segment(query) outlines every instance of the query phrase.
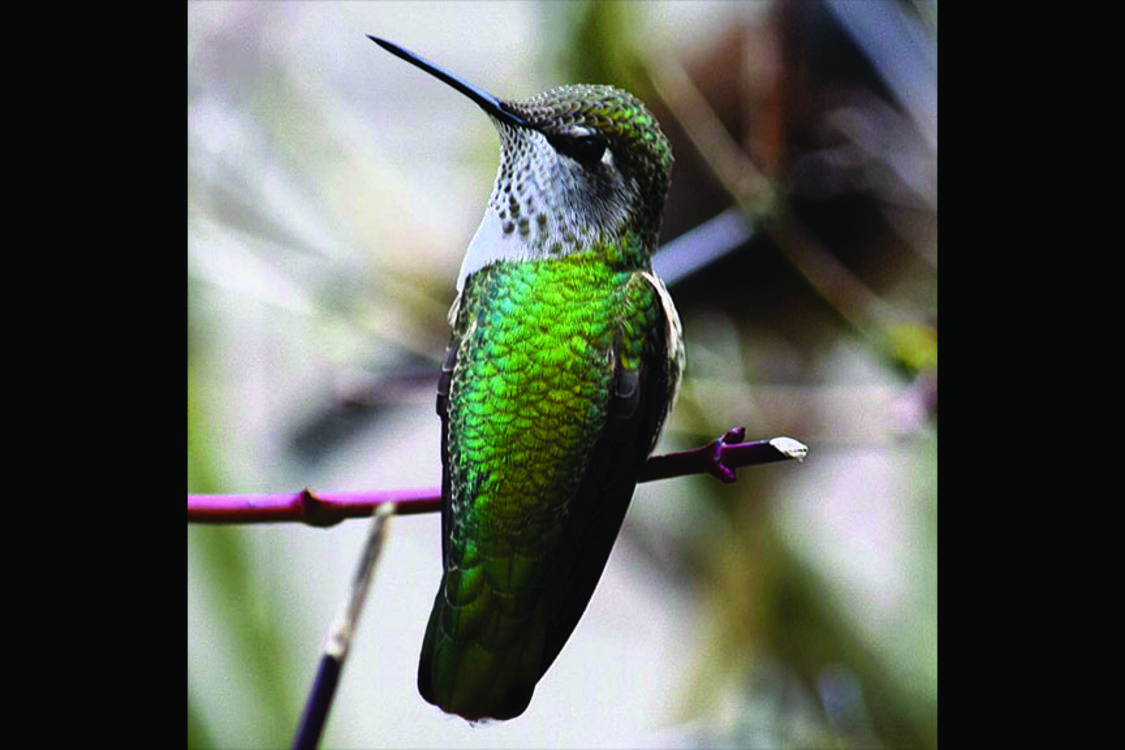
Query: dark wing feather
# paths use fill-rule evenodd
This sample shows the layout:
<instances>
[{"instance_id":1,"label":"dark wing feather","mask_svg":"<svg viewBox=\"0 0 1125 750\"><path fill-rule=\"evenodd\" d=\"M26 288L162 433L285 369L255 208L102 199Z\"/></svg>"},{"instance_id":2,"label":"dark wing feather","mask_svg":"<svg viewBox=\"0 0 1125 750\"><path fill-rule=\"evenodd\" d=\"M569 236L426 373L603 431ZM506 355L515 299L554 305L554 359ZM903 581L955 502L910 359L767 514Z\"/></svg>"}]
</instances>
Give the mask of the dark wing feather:
<instances>
[{"instance_id":1,"label":"dark wing feather","mask_svg":"<svg viewBox=\"0 0 1125 750\"><path fill-rule=\"evenodd\" d=\"M541 672L548 669L570 636L584 612L604 569L634 493L638 475L654 445L674 395L678 379L678 364L670 359L669 348L678 345L678 321L668 320L674 311L662 307L659 321L645 347L642 365L636 370L624 369L615 344L615 373L605 432L595 445L588 466L570 509L568 527L560 543L557 560L547 592L557 598L545 640ZM660 285L658 292L667 294Z\"/></svg>"},{"instance_id":2,"label":"dark wing feather","mask_svg":"<svg viewBox=\"0 0 1125 750\"><path fill-rule=\"evenodd\" d=\"M443 565L447 562L451 540L452 515L451 504L450 475L448 453L449 430L448 425L448 404L453 373L456 365L461 342L460 337L454 337L444 355L437 391L436 410L441 422L442 496L442 515Z\"/></svg>"},{"instance_id":3,"label":"dark wing feather","mask_svg":"<svg viewBox=\"0 0 1125 750\"><path fill-rule=\"evenodd\" d=\"M455 367L460 346L460 339L455 337L451 342L445 353L437 388L436 409L441 421L442 492L442 549L443 571L448 560L451 541L450 531L452 526L451 509L450 476L448 457L448 402L453 372ZM437 702L432 687L432 659L437 631L440 608L438 603L445 585L439 587L437 595L426 630L419 664L418 679L419 693L430 703Z\"/></svg>"}]
</instances>

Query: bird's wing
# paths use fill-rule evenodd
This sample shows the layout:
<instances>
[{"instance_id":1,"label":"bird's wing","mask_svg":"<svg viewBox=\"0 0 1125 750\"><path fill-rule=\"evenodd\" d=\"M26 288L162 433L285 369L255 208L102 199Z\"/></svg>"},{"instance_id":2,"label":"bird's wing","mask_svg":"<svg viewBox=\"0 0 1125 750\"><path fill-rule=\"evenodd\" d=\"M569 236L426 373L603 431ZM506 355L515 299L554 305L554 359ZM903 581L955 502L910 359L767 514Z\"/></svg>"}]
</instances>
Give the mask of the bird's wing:
<instances>
[{"instance_id":1,"label":"bird's wing","mask_svg":"<svg viewBox=\"0 0 1125 750\"><path fill-rule=\"evenodd\" d=\"M546 591L556 596L545 642L541 669L544 673L554 661L580 619L601 576L631 500L640 471L657 441L663 422L674 401L683 364L679 318L661 281L651 273L639 272L632 277L626 297L627 302L614 345L614 377L609 399L607 424L590 457L588 468L568 512L568 526L560 543L557 563Z\"/></svg>"}]
</instances>

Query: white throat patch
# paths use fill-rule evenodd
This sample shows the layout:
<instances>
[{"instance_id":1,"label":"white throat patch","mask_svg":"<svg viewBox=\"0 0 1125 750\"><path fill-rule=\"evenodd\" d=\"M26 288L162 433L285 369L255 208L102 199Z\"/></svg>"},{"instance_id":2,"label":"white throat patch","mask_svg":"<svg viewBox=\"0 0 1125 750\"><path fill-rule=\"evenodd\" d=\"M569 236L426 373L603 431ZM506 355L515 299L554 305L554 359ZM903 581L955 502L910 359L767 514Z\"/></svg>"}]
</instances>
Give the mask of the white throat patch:
<instances>
[{"instance_id":1,"label":"white throat patch","mask_svg":"<svg viewBox=\"0 0 1125 750\"><path fill-rule=\"evenodd\" d=\"M524 237L517 231L504 232L502 222L494 209L490 205L486 210L483 218L466 251L457 281L457 291L462 292L466 278L476 271L500 260L521 260L533 257L534 251L526 242Z\"/></svg>"}]
</instances>

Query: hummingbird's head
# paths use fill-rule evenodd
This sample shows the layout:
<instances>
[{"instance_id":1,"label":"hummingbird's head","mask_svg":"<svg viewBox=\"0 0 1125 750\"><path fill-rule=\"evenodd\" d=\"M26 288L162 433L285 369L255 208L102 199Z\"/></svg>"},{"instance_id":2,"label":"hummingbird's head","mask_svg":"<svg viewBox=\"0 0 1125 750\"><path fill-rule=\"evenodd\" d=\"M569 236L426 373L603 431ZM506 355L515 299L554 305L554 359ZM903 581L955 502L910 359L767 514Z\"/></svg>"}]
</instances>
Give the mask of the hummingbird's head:
<instances>
[{"instance_id":1,"label":"hummingbird's head","mask_svg":"<svg viewBox=\"0 0 1125 750\"><path fill-rule=\"evenodd\" d=\"M555 88L525 101L501 102L504 112L516 115L522 124L515 124L503 116L491 115L501 135L501 163L491 205L499 210L517 208L521 216L530 212L529 222L541 225L541 234L553 245L588 247L590 239L636 235L649 254L655 247L673 161L669 144L651 113L639 99L618 88L601 85L574 85Z\"/></svg>"},{"instance_id":2,"label":"hummingbird's head","mask_svg":"<svg viewBox=\"0 0 1125 750\"><path fill-rule=\"evenodd\" d=\"M458 287L470 273L494 261L563 256L589 250L605 252L613 262L633 267L646 266L656 245L673 161L670 146L651 113L639 99L618 88L601 85L564 85L523 101L504 101L468 83L423 58L392 43L369 35L374 42L401 58L430 73L472 99L491 117L501 136L501 163L484 219L465 258Z\"/></svg>"}]
</instances>

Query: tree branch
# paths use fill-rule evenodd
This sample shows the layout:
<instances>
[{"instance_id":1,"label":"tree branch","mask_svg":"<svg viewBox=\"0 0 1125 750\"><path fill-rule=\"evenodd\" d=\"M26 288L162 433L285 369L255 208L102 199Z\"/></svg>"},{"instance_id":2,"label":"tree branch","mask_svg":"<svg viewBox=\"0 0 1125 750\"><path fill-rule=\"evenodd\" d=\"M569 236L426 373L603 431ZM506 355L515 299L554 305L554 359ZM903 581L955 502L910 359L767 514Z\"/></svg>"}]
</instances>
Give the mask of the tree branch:
<instances>
[{"instance_id":1,"label":"tree branch","mask_svg":"<svg viewBox=\"0 0 1125 750\"><path fill-rule=\"evenodd\" d=\"M319 527L331 526L349 518L369 518L379 506L393 503L396 516L440 511L441 493L439 487L384 491L316 492L307 488L297 493L217 495L188 495L188 523L230 524L296 522ZM711 474L725 483L735 482L737 468L794 459L800 461L807 455L808 448L797 440L785 437L743 443L746 428L738 427L704 446L691 450L650 457L637 480L643 482L694 474Z\"/></svg>"}]
</instances>

